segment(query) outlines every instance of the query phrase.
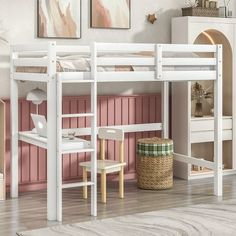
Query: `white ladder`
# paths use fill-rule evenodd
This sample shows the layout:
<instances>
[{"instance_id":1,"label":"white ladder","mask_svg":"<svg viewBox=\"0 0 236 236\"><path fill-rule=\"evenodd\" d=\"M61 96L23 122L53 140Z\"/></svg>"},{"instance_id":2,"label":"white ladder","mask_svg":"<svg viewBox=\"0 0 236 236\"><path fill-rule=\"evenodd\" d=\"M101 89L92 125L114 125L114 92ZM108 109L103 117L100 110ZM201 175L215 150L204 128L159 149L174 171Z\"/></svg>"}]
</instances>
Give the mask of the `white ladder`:
<instances>
[{"instance_id":1,"label":"white ladder","mask_svg":"<svg viewBox=\"0 0 236 236\"><path fill-rule=\"evenodd\" d=\"M75 81L65 80L58 75L57 82L57 138L57 220L62 221L62 189L73 188L78 187L91 186L91 216L97 216L97 72L97 56L96 43L91 44L91 79L87 80L79 80ZM82 117L91 117L91 139L90 148L80 149L66 150L62 150L62 124L63 119L68 118L79 118ZM69 114L62 114L62 88L64 83L87 83L91 85L91 113ZM63 184L62 181L62 162L63 154L81 153L83 152L87 152L91 153L91 181L86 182L82 182Z\"/></svg>"}]
</instances>

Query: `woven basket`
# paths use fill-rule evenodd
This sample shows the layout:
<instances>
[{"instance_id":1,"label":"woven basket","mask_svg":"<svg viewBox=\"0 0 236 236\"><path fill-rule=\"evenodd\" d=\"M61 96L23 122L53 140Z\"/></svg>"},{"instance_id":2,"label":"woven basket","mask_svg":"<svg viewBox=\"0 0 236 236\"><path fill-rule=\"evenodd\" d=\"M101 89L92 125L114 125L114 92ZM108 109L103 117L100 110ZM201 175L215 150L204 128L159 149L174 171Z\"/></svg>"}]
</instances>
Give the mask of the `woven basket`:
<instances>
[{"instance_id":1,"label":"woven basket","mask_svg":"<svg viewBox=\"0 0 236 236\"><path fill-rule=\"evenodd\" d=\"M160 190L164 189L168 189L173 187L173 141L168 139L152 138L148 138L144 139L139 139L138 141L137 154L138 152L137 165L137 171L138 187L142 189Z\"/></svg>"},{"instance_id":2,"label":"woven basket","mask_svg":"<svg viewBox=\"0 0 236 236\"><path fill-rule=\"evenodd\" d=\"M191 7L187 7L189 8L182 8L182 15L185 16L194 16L211 17L219 17L219 8L209 8L193 7L195 8Z\"/></svg>"}]
</instances>

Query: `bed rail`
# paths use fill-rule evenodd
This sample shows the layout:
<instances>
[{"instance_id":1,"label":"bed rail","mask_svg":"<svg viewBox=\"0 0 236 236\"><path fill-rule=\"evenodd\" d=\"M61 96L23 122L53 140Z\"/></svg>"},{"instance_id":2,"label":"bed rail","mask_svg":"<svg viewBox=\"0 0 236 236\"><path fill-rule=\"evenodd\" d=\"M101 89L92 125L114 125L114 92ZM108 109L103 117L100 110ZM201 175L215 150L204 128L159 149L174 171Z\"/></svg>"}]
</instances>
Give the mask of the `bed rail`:
<instances>
[{"instance_id":1,"label":"bed rail","mask_svg":"<svg viewBox=\"0 0 236 236\"><path fill-rule=\"evenodd\" d=\"M53 71L55 71L56 65L56 42L47 42L49 43L44 43L15 45L11 47L11 72L13 79L22 81L31 81L44 82L48 82L50 78L55 78L53 75ZM45 73L34 73L30 71L28 73L25 68L44 68Z\"/></svg>"},{"instance_id":2,"label":"bed rail","mask_svg":"<svg viewBox=\"0 0 236 236\"><path fill-rule=\"evenodd\" d=\"M57 45L56 42L50 42L48 43L42 43L23 45L18 45L12 46L12 66L14 79L19 80L24 80L46 82L51 78L56 78L50 71L57 73L57 62L58 58L67 55L76 55L81 58L86 55L86 60L91 62L91 54L92 50L96 50L96 56L98 82L109 82L152 81L172 81L211 80L216 80L217 50L217 45L201 45L169 44L119 43L94 43L90 46L81 46ZM60 71L59 76L66 82L79 82L83 80L89 80L91 76L90 71L84 71L70 72ZM44 68L44 72L27 72L18 69L21 68ZM92 46L96 44L96 48Z\"/></svg>"}]
</instances>

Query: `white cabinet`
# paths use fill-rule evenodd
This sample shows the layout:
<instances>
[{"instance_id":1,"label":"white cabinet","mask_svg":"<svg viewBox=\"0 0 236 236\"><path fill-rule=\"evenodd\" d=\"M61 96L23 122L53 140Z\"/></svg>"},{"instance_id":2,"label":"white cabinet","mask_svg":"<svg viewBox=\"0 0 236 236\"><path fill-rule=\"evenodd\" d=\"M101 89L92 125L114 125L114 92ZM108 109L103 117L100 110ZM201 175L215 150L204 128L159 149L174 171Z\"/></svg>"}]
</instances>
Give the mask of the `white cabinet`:
<instances>
[{"instance_id":1,"label":"white cabinet","mask_svg":"<svg viewBox=\"0 0 236 236\"><path fill-rule=\"evenodd\" d=\"M236 133L234 127L236 127L236 92L236 80L235 75L236 69L233 65L236 60L236 19L204 17L178 17L172 19L172 43L205 44L223 44L223 122L223 161L225 173L229 174L236 173L236 162L235 158L236 138ZM204 108L204 116L199 118L194 117L193 106L195 105L191 101L191 90L192 82L181 82L179 83L172 83L172 137L174 141L175 152L194 157L201 158L211 161L213 160L214 120L210 113L210 108ZM186 179L210 177L214 175L207 169L197 171L189 164L175 162L174 170L175 176ZM213 82L207 82L202 86L213 88ZM211 55L206 55L206 57L211 57Z\"/></svg>"}]
</instances>

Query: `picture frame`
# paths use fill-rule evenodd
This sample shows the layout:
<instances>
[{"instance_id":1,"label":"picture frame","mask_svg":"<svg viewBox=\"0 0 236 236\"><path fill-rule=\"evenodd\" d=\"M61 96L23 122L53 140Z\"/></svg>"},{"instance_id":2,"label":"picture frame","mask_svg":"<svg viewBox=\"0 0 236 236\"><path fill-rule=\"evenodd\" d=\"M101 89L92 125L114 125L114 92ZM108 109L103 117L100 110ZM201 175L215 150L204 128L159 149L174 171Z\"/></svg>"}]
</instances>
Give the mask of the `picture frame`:
<instances>
[{"instance_id":1,"label":"picture frame","mask_svg":"<svg viewBox=\"0 0 236 236\"><path fill-rule=\"evenodd\" d=\"M37 38L72 39L81 39L81 31L82 26L81 19L81 14L82 0L37 0Z\"/></svg>"},{"instance_id":2,"label":"picture frame","mask_svg":"<svg viewBox=\"0 0 236 236\"><path fill-rule=\"evenodd\" d=\"M102 0L90 0L90 26L91 28L104 29L127 29L127 30L131 28L131 0L114 0L106 1L102 2ZM114 14L117 6L118 8L119 6L119 12L122 12L124 17L120 19L116 16L115 18Z\"/></svg>"}]
</instances>

